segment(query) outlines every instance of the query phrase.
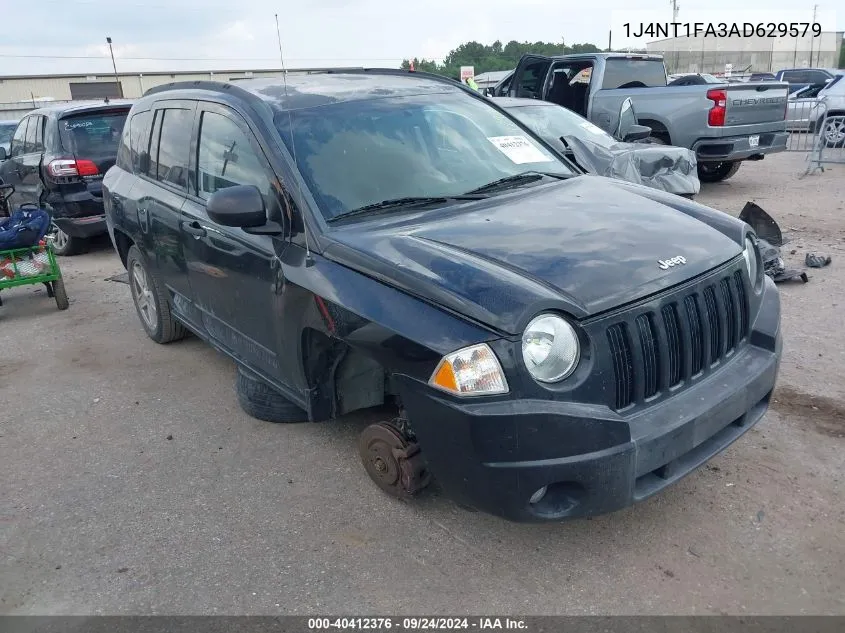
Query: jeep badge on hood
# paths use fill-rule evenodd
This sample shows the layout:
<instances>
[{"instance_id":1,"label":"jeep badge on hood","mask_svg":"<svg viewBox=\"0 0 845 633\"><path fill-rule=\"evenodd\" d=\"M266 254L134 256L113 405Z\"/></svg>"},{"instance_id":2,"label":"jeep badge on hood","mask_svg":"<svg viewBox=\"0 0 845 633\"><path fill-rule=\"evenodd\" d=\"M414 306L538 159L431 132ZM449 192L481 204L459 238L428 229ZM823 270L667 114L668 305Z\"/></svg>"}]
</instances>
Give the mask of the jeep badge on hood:
<instances>
[{"instance_id":1,"label":"jeep badge on hood","mask_svg":"<svg viewBox=\"0 0 845 633\"><path fill-rule=\"evenodd\" d=\"M679 264L686 264L686 259L682 256L677 256L670 259L664 260L658 260L659 267L664 270L675 266Z\"/></svg>"}]
</instances>

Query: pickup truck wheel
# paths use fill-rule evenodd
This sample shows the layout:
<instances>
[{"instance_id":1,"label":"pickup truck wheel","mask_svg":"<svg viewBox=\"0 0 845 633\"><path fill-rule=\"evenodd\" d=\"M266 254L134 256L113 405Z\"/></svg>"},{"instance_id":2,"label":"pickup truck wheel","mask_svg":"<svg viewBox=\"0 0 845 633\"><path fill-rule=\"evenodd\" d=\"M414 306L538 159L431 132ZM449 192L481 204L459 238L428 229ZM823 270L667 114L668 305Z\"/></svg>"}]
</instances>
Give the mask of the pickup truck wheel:
<instances>
[{"instance_id":1,"label":"pickup truck wheel","mask_svg":"<svg viewBox=\"0 0 845 633\"><path fill-rule=\"evenodd\" d=\"M700 181L710 183L719 182L727 179L733 176L738 170L742 161L734 161L732 162L707 162L698 164L698 176Z\"/></svg>"},{"instance_id":2,"label":"pickup truck wheel","mask_svg":"<svg viewBox=\"0 0 845 633\"><path fill-rule=\"evenodd\" d=\"M651 135L645 139L646 144L668 145L668 142L664 139L658 136Z\"/></svg>"},{"instance_id":3,"label":"pickup truck wheel","mask_svg":"<svg viewBox=\"0 0 845 633\"><path fill-rule=\"evenodd\" d=\"M70 236L63 231L54 224L51 224L49 235L51 236L53 250L56 255L63 256L70 256L83 253L88 250L88 240L81 238Z\"/></svg>"},{"instance_id":4,"label":"pickup truck wheel","mask_svg":"<svg viewBox=\"0 0 845 633\"><path fill-rule=\"evenodd\" d=\"M241 407L248 415L260 420L275 423L287 423L302 422L307 420L307 415L304 410L287 399L265 382L250 372L238 366L237 370L236 389L238 400Z\"/></svg>"},{"instance_id":5,"label":"pickup truck wheel","mask_svg":"<svg viewBox=\"0 0 845 633\"><path fill-rule=\"evenodd\" d=\"M149 337L157 343L164 344L184 338L187 332L184 326L173 317L166 294L159 286L150 271L145 259L137 247L133 246L128 251L126 263L132 299L143 327Z\"/></svg>"}]
</instances>

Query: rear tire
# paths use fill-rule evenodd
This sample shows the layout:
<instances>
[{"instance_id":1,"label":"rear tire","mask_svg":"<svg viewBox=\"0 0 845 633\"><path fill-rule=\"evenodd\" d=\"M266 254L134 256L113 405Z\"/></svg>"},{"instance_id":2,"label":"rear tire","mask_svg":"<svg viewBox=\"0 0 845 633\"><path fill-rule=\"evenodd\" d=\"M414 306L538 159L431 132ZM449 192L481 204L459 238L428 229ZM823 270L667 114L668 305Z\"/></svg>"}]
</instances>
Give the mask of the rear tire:
<instances>
[{"instance_id":1,"label":"rear tire","mask_svg":"<svg viewBox=\"0 0 845 633\"><path fill-rule=\"evenodd\" d=\"M131 246L127 255L127 268L129 276L129 283L133 301L141 323L149 337L159 344L164 344L184 338L187 333L186 328L172 316L167 296L151 273L145 259L137 247Z\"/></svg>"},{"instance_id":2,"label":"rear tire","mask_svg":"<svg viewBox=\"0 0 845 633\"><path fill-rule=\"evenodd\" d=\"M291 423L307 421L307 415L304 410L286 398L257 376L238 365L237 369L236 388L238 400L241 407L248 415L260 420L275 423Z\"/></svg>"},{"instance_id":3,"label":"rear tire","mask_svg":"<svg viewBox=\"0 0 845 633\"><path fill-rule=\"evenodd\" d=\"M61 310L66 310L69 306L69 300L63 280L59 278L52 283L52 289L54 298L58 309Z\"/></svg>"},{"instance_id":4,"label":"rear tire","mask_svg":"<svg viewBox=\"0 0 845 633\"><path fill-rule=\"evenodd\" d=\"M53 251L56 255L63 256L70 256L80 254L88 251L89 243L87 239L70 236L53 224L51 229Z\"/></svg>"},{"instance_id":5,"label":"rear tire","mask_svg":"<svg viewBox=\"0 0 845 633\"><path fill-rule=\"evenodd\" d=\"M727 179L733 176L738 170L742 161L727 162L703 163L698 163L698 176L700 181L710 183L719 182Z\"/></svg>"}]
</instances>

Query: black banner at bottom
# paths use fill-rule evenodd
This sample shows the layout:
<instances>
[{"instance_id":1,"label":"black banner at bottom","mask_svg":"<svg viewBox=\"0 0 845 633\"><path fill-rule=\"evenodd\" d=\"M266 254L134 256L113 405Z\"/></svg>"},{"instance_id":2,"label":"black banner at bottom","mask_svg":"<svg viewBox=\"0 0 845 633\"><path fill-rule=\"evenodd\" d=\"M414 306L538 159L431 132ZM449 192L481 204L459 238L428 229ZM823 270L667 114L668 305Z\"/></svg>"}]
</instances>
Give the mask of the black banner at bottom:
<instances>
[{"instance_id":1,"label":"black banner at bottom","mask_svg":"<svg viewBox=\"0 0 845 633\"><path fill-rule=\"evenodd\" d=\"M385 631L509 631L531 633L807 633L845 633L845 616L606 616L374 616L57 616L0 616L0 633L297 633L341 631L370 632Z\"/></svg>"}]
</instances>

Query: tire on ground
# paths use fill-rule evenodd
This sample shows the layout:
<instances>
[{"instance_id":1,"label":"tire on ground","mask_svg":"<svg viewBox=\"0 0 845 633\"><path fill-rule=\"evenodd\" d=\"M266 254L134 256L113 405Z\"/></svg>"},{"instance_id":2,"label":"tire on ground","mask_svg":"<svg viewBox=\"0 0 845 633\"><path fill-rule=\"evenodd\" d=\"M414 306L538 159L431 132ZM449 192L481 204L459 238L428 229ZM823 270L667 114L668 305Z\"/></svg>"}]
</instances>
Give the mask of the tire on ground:
<instances>
[{"instance_id":1,"label":"tire on ground","mask_svg":"<svg viewBox=\"0 0 845 633\"><path fill-rule=\"evenodd\" d=\"M52 287L55 301L59 310L66 310L69 306L69 300L62 277L53 282Z\"/></svg>"},{"instance_id":2,"label":"tire on ground","mask_svg":"<svg viewBox=\"0 0 845 633\"><path fill-rule=\"evenodd\" d=\"M54 235L52 247L55 254L61 256L71 256L84 253L89 250L90 244L88 239L70 236L54 224L51 224L50 233ZM42 208L46 208L42 198L39 205Z\"/></svg>"},{"instance_id":3,"label":"tire on ground","mask_svg":"<svg viewBox=\"0 0 845 633\"><path fill-rule=\"evenodd\" d=\"M276 423L290 423L307 421L307 413L301 408L287 399L261 379L239 365L237 369L236 390L239 404L246 413L259 420Z\"/></svg>"},{"instance_id":4,"label":"tire on ground","mask_svg":"<svg viewBox=\"0 0 845 633\"><path fill-rule=\"evenodd\" d=\"M698 163L698 176L700 181L710 183L723 181L733 176L738 170L742 161L733 161L731 162L709 163L704 164Z\"/></svg>"},{"instance_id":5,"label":"tire on ground","mask_svg":"<svg viewBox=\"0 0 845 633\"><path fill-rule=\"evenodd\" d=\"M129 276L129 284L134 304L143 328L151 339L160 344L164 344L184 338L187 333L186 328L177 320L172 315L168 298L165 292L159 285L150 270L144 257L138 248L134 245L129 248L127 256L127 269ZM152 297L155 305L157 318L155 327L148 326L137 303L135 283L133 279L133 268L136 262L141 266L152 291Z\"/></svg>"}]
</instances>

